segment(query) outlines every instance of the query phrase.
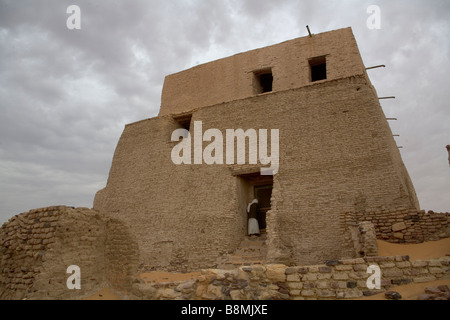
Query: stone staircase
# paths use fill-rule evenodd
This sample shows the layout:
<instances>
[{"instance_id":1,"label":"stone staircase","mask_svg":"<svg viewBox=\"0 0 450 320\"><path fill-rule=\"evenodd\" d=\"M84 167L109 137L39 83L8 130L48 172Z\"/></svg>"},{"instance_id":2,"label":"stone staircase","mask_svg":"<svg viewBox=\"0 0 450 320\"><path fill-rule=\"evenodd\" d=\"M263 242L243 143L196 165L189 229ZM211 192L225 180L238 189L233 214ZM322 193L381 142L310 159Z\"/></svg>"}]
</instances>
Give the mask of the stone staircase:
<instances>
[{"instance_id":1,"label":"stone staircase","mask_svg":"<svg viewBox=\"0 0 450 320\"><path fill-rule=\"evenodd\" d=\"M266 234L264 233L259 236L248 236L244 238L236 250L231 254L222 259L222 261L218 261L217 268L226 270L233 269L237 268L241 266L247 266L257 264L262 264L265 260L267 252L266 241Z\"/></svg>"}]
</instances>

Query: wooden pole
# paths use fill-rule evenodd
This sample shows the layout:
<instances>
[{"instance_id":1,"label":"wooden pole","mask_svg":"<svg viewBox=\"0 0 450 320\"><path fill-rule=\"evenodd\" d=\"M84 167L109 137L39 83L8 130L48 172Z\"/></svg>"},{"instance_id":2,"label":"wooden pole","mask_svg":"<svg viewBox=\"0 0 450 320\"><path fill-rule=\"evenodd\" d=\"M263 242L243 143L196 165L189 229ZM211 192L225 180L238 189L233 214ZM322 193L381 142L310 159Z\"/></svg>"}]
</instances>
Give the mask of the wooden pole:
<instances>
[{"instance_id":1,"label":"wooden pole","mask_svg":"<svg viewBox=\"0 0 450 320\"><path fill-rule=\"evenodd\" d=\"M387 67L384 65L376 65L378 66L367 67L366 70L375 69L373 68Z\"/></svg>"}]
</instances>

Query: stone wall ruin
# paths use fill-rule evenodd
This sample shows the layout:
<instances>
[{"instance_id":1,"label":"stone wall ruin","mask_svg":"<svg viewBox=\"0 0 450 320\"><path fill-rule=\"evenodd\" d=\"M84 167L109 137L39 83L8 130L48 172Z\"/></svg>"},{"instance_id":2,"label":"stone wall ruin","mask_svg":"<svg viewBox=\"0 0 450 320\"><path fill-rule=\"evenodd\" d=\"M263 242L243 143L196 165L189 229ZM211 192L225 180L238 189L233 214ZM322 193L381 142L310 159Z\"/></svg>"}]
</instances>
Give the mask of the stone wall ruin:
<instances>
[{"instance_id":1,"label":"stone wall ruin","mask_svg":"<svg viewBox=\"0 0 450 320\"><path fill-rule=\"evenodd\" d=\"M0 299L76 299L96 292L105 287L112 287L121 290L127 290L131 274L135 275L137 268L137 248L132 246L135 242L122 223L108 218L97 211L85 208L75 208L63 206L53 206L45 208L36 209L14 216L0 228ZM72 265L80 266L81 274L81 289L68 290L67 279L71 276L67 272L67 268Z\"/></svg>"}]
</instances>

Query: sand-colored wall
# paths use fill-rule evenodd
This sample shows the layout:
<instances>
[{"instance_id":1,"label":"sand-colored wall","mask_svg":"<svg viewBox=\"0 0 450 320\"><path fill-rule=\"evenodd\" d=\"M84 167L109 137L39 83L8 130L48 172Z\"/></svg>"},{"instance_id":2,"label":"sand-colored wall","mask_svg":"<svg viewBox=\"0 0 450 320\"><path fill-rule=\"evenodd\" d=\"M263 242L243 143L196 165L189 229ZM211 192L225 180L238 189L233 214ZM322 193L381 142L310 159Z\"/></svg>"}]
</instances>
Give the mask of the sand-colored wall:
<instances>
[{"instance_id":1,"label":"sand-colored wall","mask_svg":"<svg viewBox=\"0 0 450 320\"><path fill-rule=\"evenodd\" d=\"M331 80L366 73L354 36L350 27L333 31L295 39L278 44L242 53L229 57L197 66L190 69L169 75L165 79L162 94L160 116L163 115L190 111L197 108L234 100L247 98L255 95L255 85L254 72L260 70L271 68L273 76L273 91L287 90L311 84L309 59L320 56L326 56L327 70L327 79Z\"/></svg>"},{"instance_id":2,"label":"sand-colored wall","mask_svg":"<svg viewBox=\"0 0 450 320\"><path fill-rule=\"evenodd\" d=\"M250 128L280 129L280 168L274 179L272 210L267 214L269 258L272 262L282 262L288 264L308 264L355 254L344 247L345 226L341 225L340 213L349 211L393 209L400 207L417 208L418 202L414 192L405 185L409 179L407 172L399 169L401 158L378 100L365 75L336 80L332 80L301 88L277 92L198 109L193 113L191 127L195 121L202 120L203 129L216 128L225 134L225 129ZM171 132L179 126L169 115L127 125L116 149L107 186L97 194L94 207L108 215L127 222L138 240L142 260L147 266L181 270L213 266L216 258L236 248L245 233L246 225L241 208L243 200L238 191L243 189L238 180L240 174L258 170L259 165L175 165L170 158L172 148L178 143L170 142Z\"/></svg>"},{"instance_id":3,"label":"sand-colored wall","mask_svg":"<svg viewBox=\"0 0 450 320\"><path fill-rule=\"evenodd\" d=\"M103 252L105 233L101 215L88 209L76 209L63 206L56 206L46 208L36 209L13 217L0 228L2 248L0 269L1 273L0 290L3 299L9 298L17 299L38 297L42 299L57 297L62 298L68 298L97 289L103 284L103 269L105 264ZM65 272L70 265L78 265L82 273L81 280L82 290L69 290L65 284L70 275Z\"/></svg>"},{"instance_id":4,"label":"sand-colored wall","mask_svg":"<svg viewBox=\"0 0 450 320\"><path fill-rule=\"evenodd\" d=\"M136 239L129 228L120 221L116 219L106 219L105 230L105 241L103 249L105 258L104 273L105 280L109 287L113 288L120 293L130 289L132 279L138 271L139 257L139 252Z\"/></svg>"},{"instance_id":5,"label":"sand-colored wall","mask_svg":"<svg viewBox=\"0 0 450 320\"><path fill-rule=\"evenodd\" d=\"M137 258L132 256L135 252L127 248L133 248L133 237L127 237L122 223L112 222L101 213L87 208L75 208L63 206L53 206L45 208L36 209L14 216L0 228L0 299L76 299L93 293L106 286L111 286L118 289L127 288L127 282L137 269ZM67 267L74 265L80 267L81 289L68 289L67 280L73 274L67 273ZM122 271L126 265L126 272ZM123 241L117 245L118 240Z\"/></svg>"},{"instance_id":6,"label":"sand-colored wall","mask_svg":"<svg viewBox=\"0 0 450 320\"><path fill-rule=\"evenodd\" d=\"M94 207L107 215L127 222L138 242L143 266L175 270L193 269L213 264L218 255L225 254L232 248L236 247L245 233L244 219L238 212L238 204L234 201L237 197L237 181L229 172L225 166L175 165L171 159L171 150L177 143L170 141L172 132L178 125L169 117L160 117L127 125L117 146L106 188L97 194L95 198Z\"/></svg>"}]
</instances>

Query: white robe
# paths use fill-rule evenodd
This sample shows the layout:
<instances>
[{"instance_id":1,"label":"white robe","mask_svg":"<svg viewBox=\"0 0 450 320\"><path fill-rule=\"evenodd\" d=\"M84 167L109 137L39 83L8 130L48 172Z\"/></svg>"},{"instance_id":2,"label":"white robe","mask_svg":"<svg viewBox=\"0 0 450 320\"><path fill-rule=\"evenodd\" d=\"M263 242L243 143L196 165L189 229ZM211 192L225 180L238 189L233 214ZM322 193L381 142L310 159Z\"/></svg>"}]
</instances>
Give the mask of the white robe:
<instances>
[{"instance_id":1,"label":"white robe","mask_svg":"<svg viewBox=\"0 0 450 320\"><path fill-rule=\"evenodd\" d=\"M253 218L249 218L248 221L248 235L259 234L260 234L259 224L258 223L257 219ZM251 205L255 203L258 203L257 199L255 199L250 203L248 205L247 211L249 214Z\"/></svg>"},{"instance_id":2,"label":"white robe","mask_svg":"<svg viewBox=\"0 0 450 320\"><path fill-rule=\"evenodd\" d=\"M253 218L250 218L248 221L248 235L259 234L260 234L259 225L257 219Z\"/></svg>"}]
</instances>

